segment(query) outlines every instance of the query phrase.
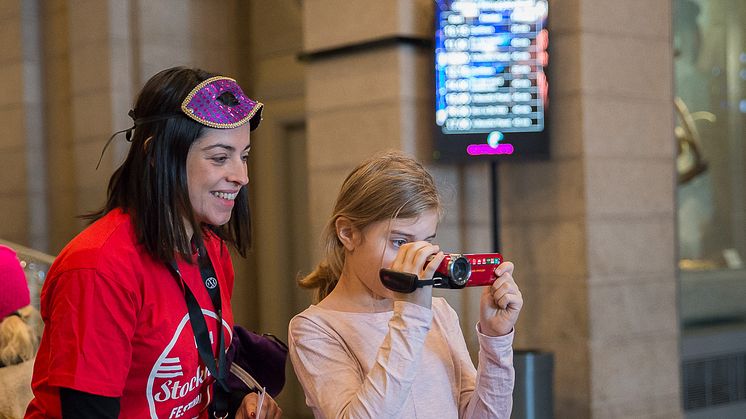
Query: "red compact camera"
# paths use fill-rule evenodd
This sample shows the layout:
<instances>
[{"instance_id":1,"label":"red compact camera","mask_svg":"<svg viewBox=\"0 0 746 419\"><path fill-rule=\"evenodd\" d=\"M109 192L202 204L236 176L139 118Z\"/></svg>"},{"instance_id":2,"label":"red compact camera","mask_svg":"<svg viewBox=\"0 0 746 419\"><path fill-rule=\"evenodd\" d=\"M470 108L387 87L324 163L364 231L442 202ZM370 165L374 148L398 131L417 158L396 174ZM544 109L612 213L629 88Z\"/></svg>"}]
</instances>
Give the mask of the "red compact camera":
<instances>
[{"instance_id":1,"label":"red compact camera","mask_svg":"<svg viewBox=\"0 0 746 419\"><path fill-rule=\"evenodd\" d=\"M460 289L469 286L478 286L491 285L494 281L494 269L504 260L500 253L485 253L483 254L447 254L436 270L432 279L420 280L416 274L407 273L384 268L379 271L380 280L386 288L402 293L410 293L424 286L431 285L436 288Z\"/></svg>"}]
</instances>

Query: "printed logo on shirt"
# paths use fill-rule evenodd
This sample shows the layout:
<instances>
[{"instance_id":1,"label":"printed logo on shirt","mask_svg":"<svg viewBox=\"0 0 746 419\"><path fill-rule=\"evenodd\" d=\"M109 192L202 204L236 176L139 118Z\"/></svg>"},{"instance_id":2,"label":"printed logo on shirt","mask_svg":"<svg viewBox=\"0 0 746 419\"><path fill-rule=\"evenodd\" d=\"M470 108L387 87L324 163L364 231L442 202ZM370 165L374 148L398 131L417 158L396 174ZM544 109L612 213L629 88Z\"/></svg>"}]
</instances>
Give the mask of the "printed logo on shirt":
<instances>
[{"instance_id":1,"label":"printed logo on shirt","mask_svg":"<svg viewBox=\"0 0 746 419\"><path fill-rule=\"evenodd\" d=\"M205 280L205 284L208 289L214 289L217 285L217 281L215 277L209 277Z\"/></svg>"},{"instance_id":2,"label":"printed logo on shirt","mask_svg":"<svg viewBox=\"0 0 746 419\"><path fill-rule=\"evenodd\" d=\"M188 414L186 417L194 417L210 403L210 395L209 386L203 385L210 376L209 370L200 363L194 372L184 372L191 370L190 366L185 366L178 355L186 350L193 351L197 347L193 335L188 327L186 334L184 330L189 318L187 313L179 324L172 338L153 366L149 375L146 392L149 410L151 418L180 418ZM213 311L202 309L203 314L211 318L218 319ZM232 337L232 330L224 319L222 325L228 335ZM208 328L215 329L215 322L208 322ZM209 332L211 343L214 343L213 330Z\"/></svg>"}]
</instances>

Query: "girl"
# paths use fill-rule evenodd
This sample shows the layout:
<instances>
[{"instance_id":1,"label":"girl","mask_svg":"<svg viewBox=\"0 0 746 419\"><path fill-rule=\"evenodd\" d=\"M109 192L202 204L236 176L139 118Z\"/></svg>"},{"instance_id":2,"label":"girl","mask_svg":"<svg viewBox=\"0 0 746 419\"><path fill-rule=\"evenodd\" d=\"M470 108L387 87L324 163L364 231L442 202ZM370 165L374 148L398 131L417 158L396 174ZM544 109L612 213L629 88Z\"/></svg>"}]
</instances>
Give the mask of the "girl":
<instances>
[{"instance_id":1,"label":"girl","mask_svg":"<svg viewBox=\"0 0 746 419\"><path fill-rule=\"evenodd\" d=\"M432 287L426 286L410 294L395 293L383 287L379 279L379 269L383 267L415 274L421 279L430 278L445 255L434 241L441 210L441 203L432 177L418 162L399 153L391 152L373 158L356 167L343 183L332 215L324 231L325 257L314 272L301 280L301 286L316 289L317 303L293 318L289 326L290 358L305 392L307 403L317 418L508 418L511 412L514 375L512 360L513 328L523 303L521 294L512 276L513 265L506 261L495 269L496 282L490 287L485 287L480 304L480 318L477 328L480 348L479 369L475 369L470 359L456 313L443 298L432 298Z\"/></svg>"},{"instance_id":2,"label":"girl","mask_svg":"<svg viewBox=\"0 0 746 419\"><path fill-rule=\"evenodd\" d=\"M30 303L30 294L25 274L15 251L8 247L0 245L0 390L0 417L13 419L22 418L27 405L32 398L31 387L32 370L42 328L41 319L38 312Z\"/></svg>"}]
</instances>

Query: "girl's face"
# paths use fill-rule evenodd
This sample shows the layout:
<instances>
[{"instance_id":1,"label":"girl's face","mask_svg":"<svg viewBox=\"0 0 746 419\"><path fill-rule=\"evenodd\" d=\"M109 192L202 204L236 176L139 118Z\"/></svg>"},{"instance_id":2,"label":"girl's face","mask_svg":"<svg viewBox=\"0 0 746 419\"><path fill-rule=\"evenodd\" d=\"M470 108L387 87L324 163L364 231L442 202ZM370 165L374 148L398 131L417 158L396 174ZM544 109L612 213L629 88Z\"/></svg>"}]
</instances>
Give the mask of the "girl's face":
<instances>
[{"instance_id":1,"label":"girl's face","mask_svg":"<svg viewBox=\"0 0 746 419\"><path fill-rule=\"evenodd\" d=\"M248 183L248 175L247 162L250 145L250 127L248 123L232 129L221 129L205 128L205 134L192 144L187 155L187 179L189 198L193 211L198 222L218 226L227 223L230 219L235 200L240 189Z\"/></svg>"},{"instance_id":2,"label":"girl's face","mask_svg":"<svg viewBox=\"0 0 746 419\"><path fill-rule=\"evenodd\" d=\"M382 285L379 278L379 268L389 268L402 245L409 242L422 241L432 242L435 238L438 221L438 212L433 209L425 212L416 218L399 219L379 221L370 225L361 231L354 231L355 245L353 250L346 253L345 263L348 273L359 280L369 291L379 298L393 298L395 294Z\"/></svg>"}]
</instances>

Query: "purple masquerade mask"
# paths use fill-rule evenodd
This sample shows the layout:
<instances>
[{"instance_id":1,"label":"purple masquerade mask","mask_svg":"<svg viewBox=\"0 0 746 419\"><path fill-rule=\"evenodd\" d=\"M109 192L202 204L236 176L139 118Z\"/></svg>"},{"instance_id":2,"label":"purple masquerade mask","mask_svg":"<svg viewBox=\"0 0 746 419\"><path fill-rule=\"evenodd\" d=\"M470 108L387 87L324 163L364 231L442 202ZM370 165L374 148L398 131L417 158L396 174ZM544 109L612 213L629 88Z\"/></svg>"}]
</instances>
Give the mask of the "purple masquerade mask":
<instances>
[{"instance_id":1,"label":"purple masquerade mask","mask_svg":"<svg viewBox=\"0 0 746 419\"><path fill-rule=\"evenodd\" d=\"M236 128L250 120L250 129L254 130L261 120L263 104L255 101L246 96L234 79L222 76L215 76L204 81L196 86L186 97L181 106L182 111L190 118L206 126L213 128Z\"/></svg>"},{"instance_id":2,"label":"purple masquerade mask","mask_svg":"<svg viewBox=\"0 0 746 419\"><path fill-rule=\"evenodd\" d=\"M252 131L258 126L262 118L263 103L254 101L246 96L234 79L222 76L215 76L201 82L190 92L181 104L181 109L186 116L208 127L224 129L235 128L243 125L248 121ZM131 141L132 133L137 126L157 121L178 117L181 113L171 113L153 116L136 118L135 110L130 110L129 115L134 121L134 126L114 133L105 144L96 167L97 170L105 151L112 140L120 133L125 133L126 141Z\"/></svg>"}]
</instances>

